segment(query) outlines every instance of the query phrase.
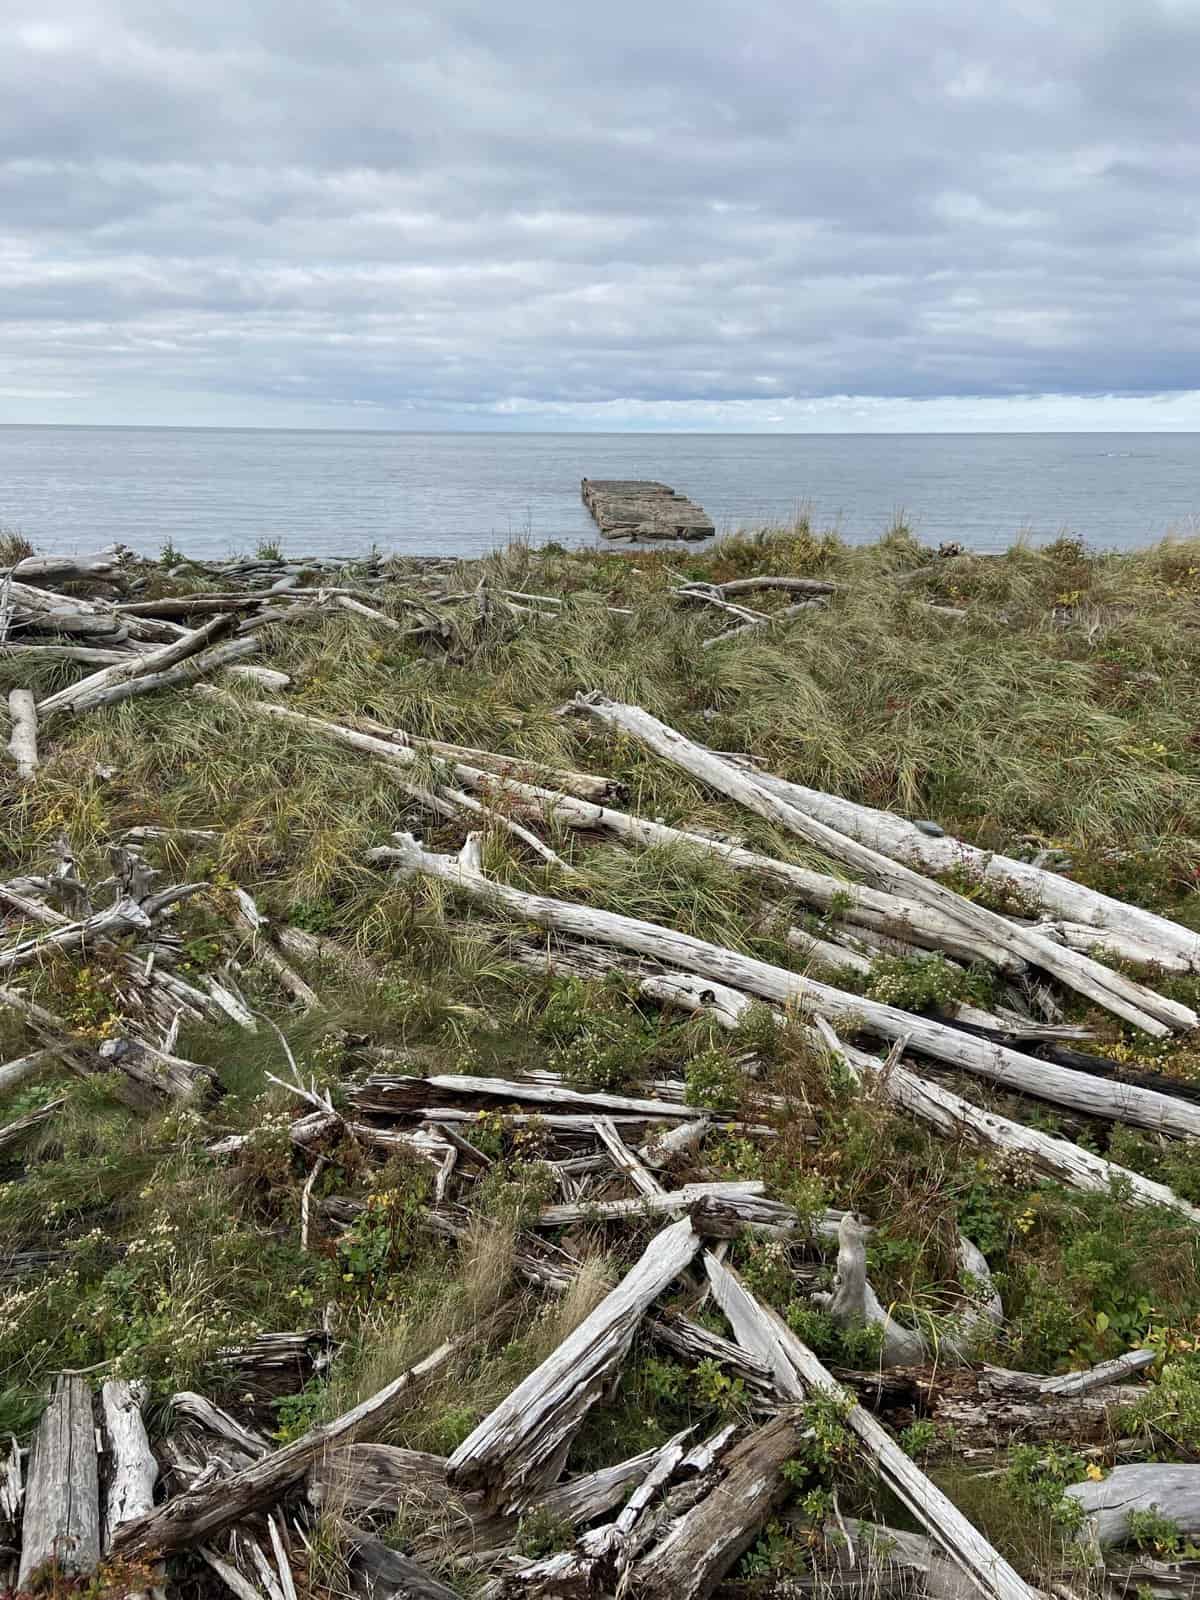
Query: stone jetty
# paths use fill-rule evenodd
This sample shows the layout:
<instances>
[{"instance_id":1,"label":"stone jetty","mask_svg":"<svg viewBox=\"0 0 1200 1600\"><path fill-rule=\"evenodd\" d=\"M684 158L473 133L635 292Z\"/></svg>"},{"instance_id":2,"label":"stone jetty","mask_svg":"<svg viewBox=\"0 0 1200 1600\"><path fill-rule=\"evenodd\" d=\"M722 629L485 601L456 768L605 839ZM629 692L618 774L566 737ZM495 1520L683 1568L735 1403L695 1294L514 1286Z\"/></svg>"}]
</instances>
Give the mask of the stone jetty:
<instances>
[{"instance_id":1,"label":"stone jetty","mask_svg":"<svg viewBox=\"0 0 1200 1600\"><path fill-rule=\"evenodd\" d=\"M597 480L583 478L580 492L604 538L615 539L701 539L715 534L714 523L702 508L666 484L648 480Z\"/></svg>"}]
</instances>

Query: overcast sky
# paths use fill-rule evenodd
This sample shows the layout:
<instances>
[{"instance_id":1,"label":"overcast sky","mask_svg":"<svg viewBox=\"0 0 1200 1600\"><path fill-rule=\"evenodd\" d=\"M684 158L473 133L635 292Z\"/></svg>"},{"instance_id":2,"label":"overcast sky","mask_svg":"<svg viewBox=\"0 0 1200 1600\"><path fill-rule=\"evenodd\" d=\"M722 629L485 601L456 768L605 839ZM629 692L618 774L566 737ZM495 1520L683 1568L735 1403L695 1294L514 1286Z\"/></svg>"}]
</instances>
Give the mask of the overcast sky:
<instances>
[{"instance_id":1,"label":"overcast sky","mask_svg":"<svg viewBox=\"0 0 1200 1600\"><path fill-rule=\"evenodd\" d=\"M0 31L0 421L420 427L823 429L1200 426L1200 0L372 0L4 0Z\"/></svg>"}]
</instances>

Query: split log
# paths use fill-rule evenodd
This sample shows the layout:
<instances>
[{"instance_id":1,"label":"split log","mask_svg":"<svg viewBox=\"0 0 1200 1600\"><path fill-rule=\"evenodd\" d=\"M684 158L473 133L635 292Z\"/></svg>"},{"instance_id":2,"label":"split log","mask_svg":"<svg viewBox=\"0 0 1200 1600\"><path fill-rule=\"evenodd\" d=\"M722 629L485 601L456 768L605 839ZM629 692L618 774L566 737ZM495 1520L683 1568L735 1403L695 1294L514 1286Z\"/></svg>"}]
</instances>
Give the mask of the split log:
<instances>
[{"instance_id":1,"label":"split log","mask_svg":"<svg viewBox=\"0 0 1200 1600\"><path fill-rule=\"evenodd\" d=\"M709 1252L704 1262L717 1303L731 1324L738 1342L769 1365L782 1396L802 1401L810 1390L844 1407L844 1423L860 1439L888 1487L973 1582L979 1593L995 1600L1036 1600L1035 1592L911 1460L874 1417L849 1397L820 1361L776 1313L753 1296L734 1271L721 1263Z\"/></svg>"},{"instance_id":2,"label":"split log","mask_svg":"<svg viewBox=\"0 0 1200 1600\"><path fill-rule=\"evenodd\" d=\"M868 879L881 888L940 910L971 934L978 935L1041 967L1067 986L1156 1037L1200 1025L1200 1017L1189 1008L1170 1000L1082 955L1053 943L985 908L830 825L758 784L758 774L750 775L638 708L593 695L577 697L572 707L638 739L656 753L761 816L781 826Z\"/></svg>"},{"instance_id":3,"label":"split log","mask_svg":"<svg viewBox=\"0 0 1200 1600\"><path fill-rule=\"evenodd\" d=\"M688 1266L701 1244L687 1219L667 1226L649 1244L638 1262L568 1338L473 1431L451 1456L446 1475L453 1486L483 1491L489 1502L507 1510L529 1504L559 1476L571 1439L626 1354L647 1306Z\"/></svg>"},{"instance_id":4,"label":"split log","mask_svg":"<svg viewBox=\"0 0 1200 1600\"><path fill-rule=\"evenodd\" d=\"M25 1503L18 1589L31 1589L40 1577L52 1574L57 1578L91 1574L100 1560L100 1518L97 1456L91 1392L84 1378L64 1375L57 1380L54 1394L35 1431Z\"/></svg>"},{"instance_id":5,"label":"split log","mask_svg":"<svg viewBox=\"0 0 1200 1600\"><path fill-rule=\"evenodd\" d=\"M260 1507L270 1505L305 1477L314 1461L331 1448L372 1437L406 1407L414 1390L467 1345L476 1347L481 1339L511 1313L504 1308L486 1323L439 1346L435 1351L356 1407L329 1423L313 1428L299 1438L217 1482L186 1491L143 1516L121 1526L113 1538L113 1554L135 1560L168 1553L190 1546L233 1524Z\"/></svg>"},{"instance_id":6,"label":"split log","mask_svg":"<svg viewBox=\"0 0 1200 1600\"><path fill-rule=\"evenodd\" d=\"M372 860L392 861L408 872L423 872L460 888L468 897L554 931L647 954L669 966L697 973L779 1004L803 1006L836 1022L848 1023L892 1040L904 1039L933 1058L1004 1084L1009 1088L1092 1115L1149 1127L1181 1137L1200 1136L1200 1109L1149 1089L1091 1078L977 1038L934 1021L835 988L657 924L524 892L482 877L467 861L424 851L412 836L397 835L403 846L369 852Z\"/></svg>"},{"instance_id":7,"label":"split log","mask_svg":"<svg viewBox=\"0 0 1200 1600\"><path fill-rule=\"evenodd\" d=\"M20 687L9 691L8 702L11 725L8 749L17 769L18 779L27 782L34 780L39 764L37 742L38 723L36 703L32 691Z\"/></svg>"},{"instance_id":8,"label":"split log","mask_svg":"<svg viewBox=\"0 0 1200 1600\"><path fill-rule=\"evenodd\" d=\"M726 581L710 586L724 596L758 591L776 590L809 595L829 595L837 591L838 585L830 581L801 577L773 576L764 574Z\"/></svg>"},{"instance_id":9,"label":"split log","mask_svg":"<svg viewBox=\"0 0 1200 1600\"><path fill-rule=\"evenodd\" d=\"M115 1528L152 1509L154 1501L154 1487L158 1477L158 1463L151 1449L142 1416L146 1393L144 1385L113 1379L102 1384L101 1397L107 1447L111 1463L105 1505L104 1530L104 1549L109 1549Z\"/></svg>"},{"instance_id":10,"label":"split log","mask_svg":"<svg viewBox=\"0 0 1200 1600\"><path fill-rule=\"evenodd\" d=\"M1100 1481L1088 1481L1068 1486L1064 1494L1079 1505L1087 1516L1090 1531L1101 1548L1122 1544L1130 1537L1131 1513L1153 1511L1168 1519L1186 1540L1200 1534L1200 1465L1154 1463L1116 1466Z\"/></svg>"},{"instance_id":11,"label":"split log","mask_svg":"<svg viewBox=\"0 0 1200 1600\"><path fill-rule=\"evenodd\" d=\"M795 1454L809 1425L800 1409L792 1407L741 1442L725 1458L719 1485L671 1525L666 1535L636 1565L634 1577L637 1593L649 1600L704 1600L760 1531L774 1505L782 1498L788 1487L781 1469Z\"/></svg>"},{"instance_id":12,"label":"split log","mask_svg":"<svg viewBox=\"0 0 1200 1600\"><path fill-rule=\"evenodd\" d=\"M755 769L755 785L815 818L879 851L924 872L940 875L963 871L1003 897L1018 898L1027 915L1031 911L1105 930L1112 941L1106 946L1114 956L1135 961L1146 948L1177 952L1187 958L1193 970L1200 970L1200 934L1158 914L1119 901L1043 867L976 847L948 835L932 836L904 818L795 784ZM1127 934L1132 942L1127 948L1122 942Z\"/></svg>"},{"instance_id":13,"label":"split log","mask_svg":"<svg viewBox=\"0 0 1200 1600\"><path fill-rule=\"evenodd\" d=\"M287 673L257 665L235 664L224 668L224 675L249 681L264 689L273 692L282 692L291 685L292 679Z\"/></svg>"},{"instance_id":14,"label":"split log","mask_svg":"<svg viewBox=\"0 0 1200 1600\"><path fill-rule=\"evenodd\" d=\"M601 1114L613 1112L631 1116L695 1120L696 1108L655 1099L645 1099L602 1092L577 1091L555 1082L551 1084L458 1074L446 1074L421 1077L402 1075L374 1075L348 1095L349 1104L360 1114L438 1117L443 1106L475 1107L497 1102L507 1105L538 1106Z\"/></svg>"}]
</instances>

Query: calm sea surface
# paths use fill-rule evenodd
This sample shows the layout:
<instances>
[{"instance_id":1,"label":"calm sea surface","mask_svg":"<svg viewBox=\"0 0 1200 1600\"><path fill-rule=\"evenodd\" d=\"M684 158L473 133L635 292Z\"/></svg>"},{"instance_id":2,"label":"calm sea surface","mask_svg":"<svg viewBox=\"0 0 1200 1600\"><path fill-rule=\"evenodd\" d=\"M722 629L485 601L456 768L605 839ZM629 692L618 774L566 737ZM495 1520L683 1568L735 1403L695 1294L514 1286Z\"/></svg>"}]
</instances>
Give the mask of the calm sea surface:
<instances>
[{"instance_id":1,"label":"calm sea surface","mask_svg":"<svg viewBox=\"0 0 1200 1600\"><path fill-rule=\"evenodd\" d=\"M252 551L260 540L276 541L291 554L357 553L371 546L413 553L475 553L517 537L577 544L594 542L595 529L579 499L580 477L644 477L664 480L705 506L721 530L789 521L801 510L852 540L874 539L901 512L924 540L957 540L980 550L1002 548L1023 532L1041 541L1069 531L1100 547L1131 548L1174 534L1200 534L1200 434L858 435L437 434L199 429L80 428L0 426L0 527L20 529L40 550L81 552L118 541L152 554L167 542L197 557Z\"/></svg>"}]
</instances>

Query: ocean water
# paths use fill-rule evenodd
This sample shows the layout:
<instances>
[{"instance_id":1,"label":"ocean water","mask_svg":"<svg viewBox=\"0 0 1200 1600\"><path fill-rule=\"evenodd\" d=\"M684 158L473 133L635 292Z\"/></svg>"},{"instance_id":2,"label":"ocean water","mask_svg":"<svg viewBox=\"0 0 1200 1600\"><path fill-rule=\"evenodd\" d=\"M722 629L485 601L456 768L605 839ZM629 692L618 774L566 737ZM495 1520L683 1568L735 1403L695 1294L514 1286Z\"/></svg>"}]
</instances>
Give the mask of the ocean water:
<instances>
[{"instance_id":1,"label":"ocean water","mask_svg":"<svg viewBox=\"0 0 1200 1600\"><path fill-rule=\"evenodd\" d=\"M167 541L188 554L211 557L250 551L265 540L292 554L360 553L372 546L410 553L475 554L515 538L579 545L596 542L596 531L578 495L581 477L656 477L703 504L721 531L789 522L804 510L818 529L834 528L855 542L874 539L901 514L921 538L989 550L1003 548L1021 533L1039 542L1070 532L1101 548L1135 548L1172 534L1200 534L1200 434L785 435L416 433L0 426L0 528L16 528L46 552L82 552L118 541L155 555Z\"/></svg>"}]
</instances>

